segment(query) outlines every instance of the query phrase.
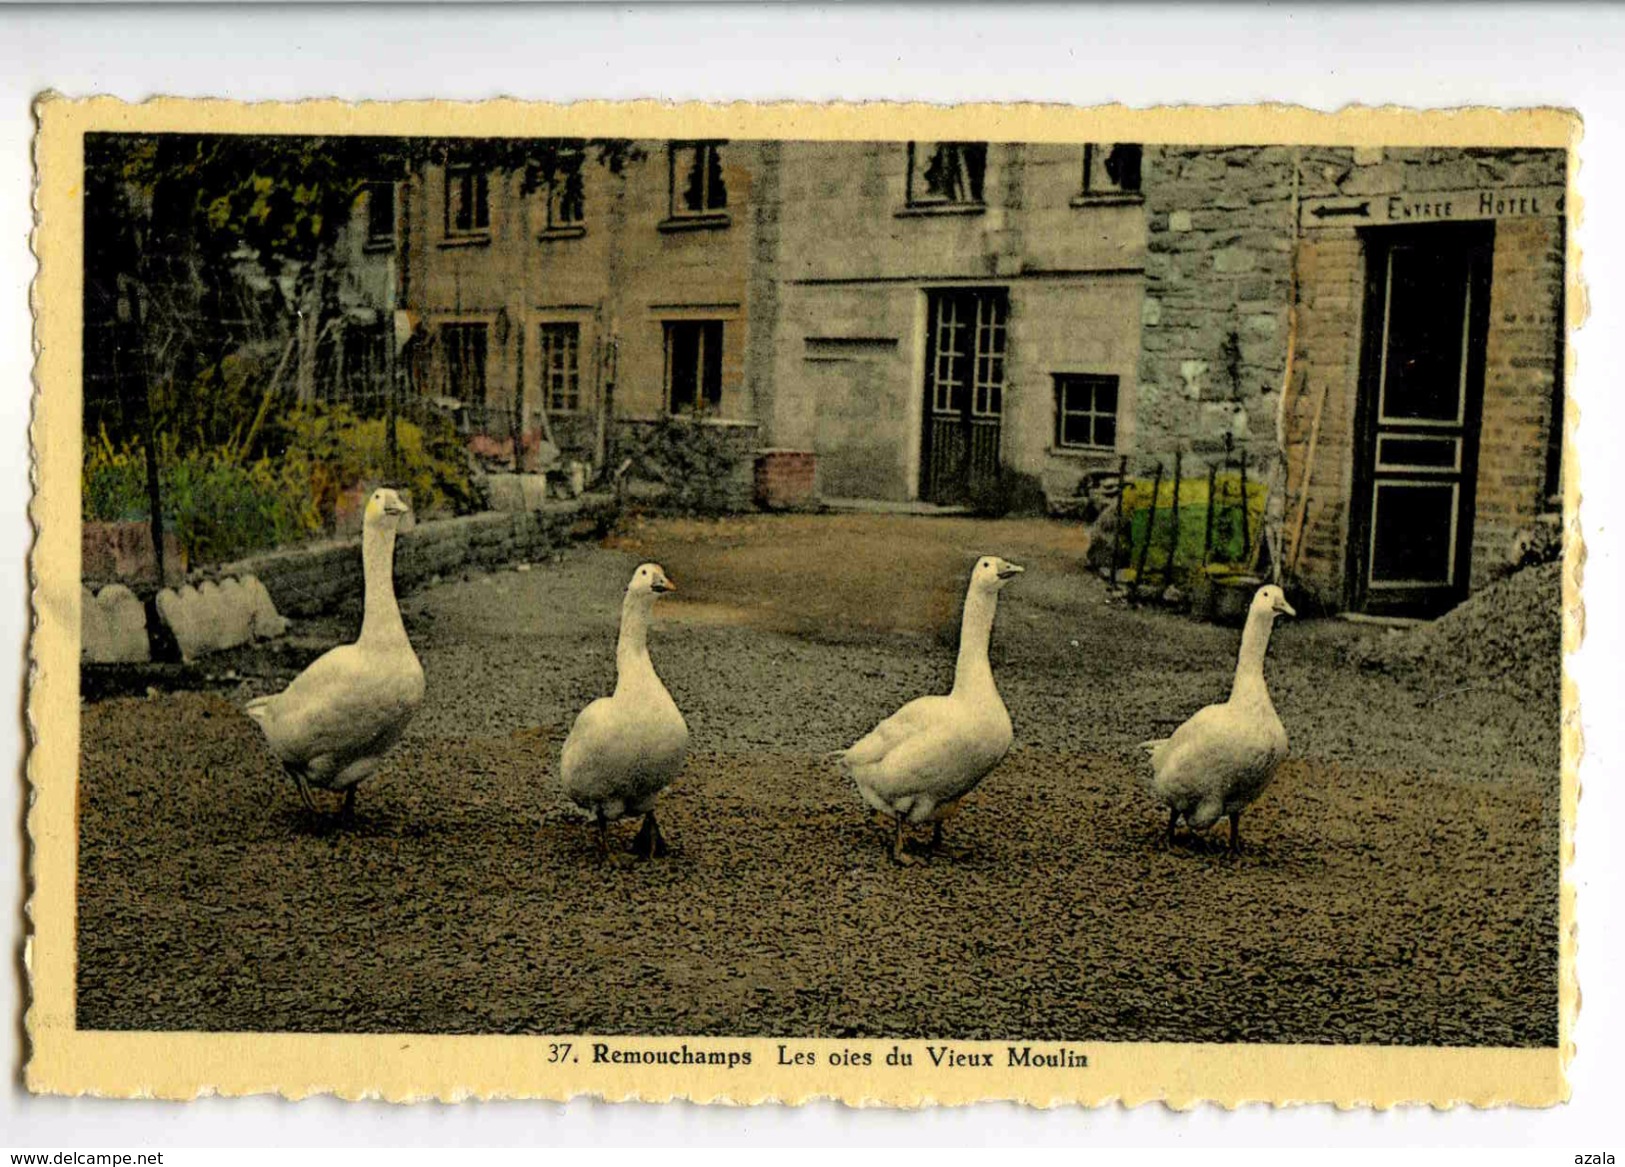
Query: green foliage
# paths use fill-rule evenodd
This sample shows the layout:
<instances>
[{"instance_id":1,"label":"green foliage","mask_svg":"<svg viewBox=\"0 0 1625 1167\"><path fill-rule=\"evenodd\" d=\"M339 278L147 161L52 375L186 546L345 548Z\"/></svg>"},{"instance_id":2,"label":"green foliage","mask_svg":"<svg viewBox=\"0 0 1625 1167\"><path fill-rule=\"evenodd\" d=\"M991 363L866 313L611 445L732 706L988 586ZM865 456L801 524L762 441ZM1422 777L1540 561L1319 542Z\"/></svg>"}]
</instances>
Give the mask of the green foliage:
<instances>
[{"instance_id":1,"label":"green foliage","mask_svg":"<svg viewBox=\"0 0 1625 1167\"><path fill-rule=\"evenodd\" d=\"M1145 559L1147 573L1161 577L1165 572L1177 522L1177 563L1182 570L1200 568L1208 538L1208 481L1204 477L1180 482L1177 520L1174 511L1174 482L1165 478L1157 492L1154 528L1151 507L1154 480L1142 479L1130 480L1124 488L1123 507L1127 527L1119 548L1119 567L1136 568L1149 531L1152 542ZM1252 551L1245 540L1257 543L1264 517L1265 491L1262 484L1249 480L1246 492L1248 511L1244 528L1240 473L1229 473L1216 476L1211 541L1206 560L1209 565L1246 565Z\"/></svg>"},{"instance_id":2,"label":"green foliage","mask_svg":"<svg viewBox=\"0 0 1625 1167\"><path fill-rule=\"evenodd\" d=\"M662 483L667 489L665 504L678 511L697 514L720 514L737 509L738 497L735 485L740 471L740 452L729 428L667 416L654 423L634 427L623 441L621 453L632 460L633 476Z\"/></svg>"},{"instance_id":3,"label":"green foliage","mask_svg":"<svg viewBox=\"0 0 1625 1167\"><path fill-rule=\"evenodd\" d=\"M174 532L190 565L223 562L257 550L320 535L323 525L311 497L309 463L295 458L276 464L267 458L244 466L220 451L192 452L177 458L173 439L161 443L159 480L166 528ZM105 434L87 447L82 474L82 517L87 521L126 522L148 519L145 450L139 446L114 447Z\"/></svg>"},{"instance_id":4,"label":"green foliage","mask_svg":"<svg viewBox=\"0 0 1625 1167\"><path fill-rule=\"evenodd\" d=\"M279 418L269 444L284 456L310 465L311 495L326 525L332 526L338 494L360 484L387 483L410 490L414 509L420 517L438 513L465 513L475 508L477 500L469 478L467 454L448 420L434 416L422 424L398 418L396 426L397 459L393 475L388 454L386 418L360 418L347 406L302 408Z\"/></svg>"},{"instance_id":5,"label":"green foliage","mask_svg":"<svg viewBox=\"0 0 1625 1167\"><path fill-rule=\"evenodd\" d=\"M313 538L334 530L339 494L358 485L386 482L409 489L418 515L471 510L475 502L461 447L446 422L423 427L404 420L397 422L398 474L390 476L384 419L360 419L346 408L300 410L278 422L278 452L249 461L239 459L230 446L181 452L174 434L164 435L159 446L160 488L166 527L174 532L192 566L223 562L260 550ZM82 476L82 514L87 521L138 521L149 517L144 447L132 443L117 447L104 432L87 444Z\"/></svg>"}]
</instances>

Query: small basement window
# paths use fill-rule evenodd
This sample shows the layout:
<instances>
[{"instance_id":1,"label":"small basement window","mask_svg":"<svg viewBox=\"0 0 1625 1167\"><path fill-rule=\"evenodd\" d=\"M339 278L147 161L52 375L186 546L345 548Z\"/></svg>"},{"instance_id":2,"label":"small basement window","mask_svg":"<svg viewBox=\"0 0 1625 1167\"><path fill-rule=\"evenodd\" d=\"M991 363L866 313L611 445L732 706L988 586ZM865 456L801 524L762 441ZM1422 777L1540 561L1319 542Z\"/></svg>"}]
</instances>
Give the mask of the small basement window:
<instances>
[{"instance_id":1,"label":"small basement window","mask_svg":"<svg viewBox=\"0 0 1625 1167\"><path fill-rule=\"evenodd\" d=\"M1119 378L1115 376L1053 373L1056 401L1056 444L1058 448L1112 450L1116 445Z\"/></svg>"}]
</instances>

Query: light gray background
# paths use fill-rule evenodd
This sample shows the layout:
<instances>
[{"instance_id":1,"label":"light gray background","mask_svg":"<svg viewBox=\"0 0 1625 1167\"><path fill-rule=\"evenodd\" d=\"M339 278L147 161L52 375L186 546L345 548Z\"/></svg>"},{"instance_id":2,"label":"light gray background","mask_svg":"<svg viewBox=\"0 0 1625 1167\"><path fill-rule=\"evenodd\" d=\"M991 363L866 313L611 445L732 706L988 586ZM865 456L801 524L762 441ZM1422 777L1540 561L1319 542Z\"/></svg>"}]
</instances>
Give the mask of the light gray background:
<instances>
[{"instance_id":1,"label":"light gray background","mask_svg":"<svg viewBox=\"0 0 1625 1167\"><path fill-rule=\"evenodd\" d=\"M48 86L71 95L400 98L548 98L1043 100L1074 104L1287 101L1331 110L1356 101L1424 106L1561 104L1578 108L1587 119L1579 187L1587 205L1580 237L1593 314L1576 341L1585 523L1589 639L1570 667L1581 687L1587 743L1575 878L1580 892L1582 1005L1571 1105L1546 1112L1340 1114L1326 1108L1171 1115L1161 1109L1035 1112L1000 1106L911 1115L816 1106L797 1111L522 1104L401 1107L255 1099L175 1105L29 1098L12 1079L0 1108L0 1147L415 1144L870 1142L970 1146L986 1143L1252 1145L1534 1145L1620 1152L1616 1097L1620 1029L1619 824L1625 811L1617 772L1625 744L1618 680L1625 598L1614 515L1625 514L1625 461L1619 457L1622 280L1622 40L1625 12L1600 6L1274 5L1059 7L671 5L626 6L184 6L155 9L101 5L0 8L0 634L15 665L0 670L0 707L19 708L25 631L30 347L30 98ZM19 830L10 836L0 874L8 962L0 986L8 1068L19 1065L19 957L23 868ZM0 722L0 751L20 768L23 730L19 716ZM3 801L8 825L21 822L17 793Z\"/></svg>"}]
</instances>

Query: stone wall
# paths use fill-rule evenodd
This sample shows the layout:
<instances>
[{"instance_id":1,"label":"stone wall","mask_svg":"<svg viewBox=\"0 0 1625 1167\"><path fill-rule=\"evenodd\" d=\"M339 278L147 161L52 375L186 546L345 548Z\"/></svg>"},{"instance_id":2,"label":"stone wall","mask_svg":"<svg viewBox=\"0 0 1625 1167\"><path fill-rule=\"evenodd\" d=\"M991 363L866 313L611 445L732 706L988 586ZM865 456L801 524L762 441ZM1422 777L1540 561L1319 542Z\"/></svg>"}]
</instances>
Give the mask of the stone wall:
<instances>
[{"instance_id":1,"label":"stone wall","mask_svg":"<svg viewBox=\"0 0 1625 1167\"><path fill-rule=\"evenodd\" d=\"M1177 449L1220 450L1225 434L1273 452L1276 408L1284 369L1293 239L1292 208L1293 150L1285 147L1201 147L1147 146L1143 162L1147 233L1136 427L1139 451L1159 454Z\"/></svg>"},{"instance_id":2,"label":"stone wall","mask_svg":"<svg viewBox=\"0 0 1625 1167\"><path fill-rule=\"evenodd\" d=\"M1305 495L1299 583L1330 608L1344 605L1366 274L1366 233L1384 226L1299 228L1294 221L1294 178L1298 201L1334 196L1401 202L1420 192L1562 185L1566 177L1563 151L1423 148L1281 147L1226 148L1158 146L1145 149L1144 174L1148 234L1136 429L1139 451L1219 450L1228 430L1253 457L1263 478L1284 452L1277 440L1278 415L1286 460L1283 489L1278 488L1271 502L1289 545ZM1513 533L1530 525L1545 504L1547 446L1559 376L1562 327L1563 229L1560 217L1503 218L1496 222L1471 583L1476 587L1502 560ZM1297 337L1290 384L1285 384L1295 255Z\"/></svg>"},{"instance_id":3,"label":"stone wall","mask_svg":"<svg viewBox=\"0 0 1625 1167\"><path fill-rule=\"evenodd\" d=\"M560 546L603 530L614 519L615 501L604 495L587 495L579 499L547 503L538 510L513 513L486 513L420 523L398 538L394 577L398 592L405 594L441 575L450 574L467 566L488 567L539 558ZM316 615L362 594L363 582L359 538L284 549L224 566L211 574L217 576L257 575L281 613L296 616Z\"/></svg>"},{"instance_id":4,"label":"stone wall","mask_svg":"<svg viewBox=\"0 0 1625 1167\"><path fill-rule=\"evenodd\" d=\"M625 477L638 499L658 505L664 503L683 509L715 512L752 510L755 503L755 465L760 443L760 427L752 422L671 417L657 420L617 420L612 462L626 457L632 463ZM672 442L681 443L681 451L670 449Z\"/></svg>"}]
</instances>

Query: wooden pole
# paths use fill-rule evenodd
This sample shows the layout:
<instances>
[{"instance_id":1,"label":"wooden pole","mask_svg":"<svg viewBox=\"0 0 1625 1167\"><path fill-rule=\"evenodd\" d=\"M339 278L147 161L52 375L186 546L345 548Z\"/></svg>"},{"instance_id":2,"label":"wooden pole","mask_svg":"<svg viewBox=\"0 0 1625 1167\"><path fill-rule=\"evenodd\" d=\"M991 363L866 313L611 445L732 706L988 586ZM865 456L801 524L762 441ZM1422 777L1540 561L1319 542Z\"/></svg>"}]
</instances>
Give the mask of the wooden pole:
<instances>
[{"instance_id":1,"label":"wooden pole","mask_svg":"<svg viewBox=\"0 0 1625 1167\"><path fill-rule=\"evenodd\" d=\"M1173 575L1176 564L1178 547L1180 536L1180 504L1182 473L1182 451L1176 449L1174 467L1172 508L1171 513L1173 520L1168 559L1162 576L1164 584L1174 583Z\"/></svg>"},{"instance_id":2,"label":"wooden pole","mask_svg":"<svg viewBox=\"0 0 1625 1167\"><path fill-rule=\"evenodd\" d=\"M393 311L391 312L385 332L386 350L385 373L386 409L385 426L387 464L387 472L391 482L399 483L398 415L399 375L396 347L397 343Z\"/></svg>"},{"instance_id":3,"label":"wooden pole","mask_svg":"<svg viewBox=\"0 0 1625 1167\"><path fill-rule=\"evenodd\" d=\"M1243 550L1244 560L1250 560L1252 544L1250 526L1250 501L1248 496L1247 463L1248 463L1247 452L1243 447L1240 460L1240 481L1241 509L1244 545Z\"/></svg>"},{"instance_id":4,"label":"wooden pole","mask_svg":"<svg viewBox=\"0 0 1625 1167\"><path fill-rule=\"evenodd\" d=\"M1125 490L1126 492L1128 457L1120 456L1116 505L1116 521L1113 532L1113 545L1110 566L1110 583L1113 588L1117 586L1118 561L1124 522Z\"/></svg>"},{"instance_id":5,"label":"wooden pole","mask_svg":"<svg viewBox=\"0 0 1625 1167\"><path fill-rule=\"evenodd\" d=\"M129 314L128 344L136 351L134 365L139 382L137 390L143 437L146 484L150 517L150 534L153 544L158 590L166 586L164 531L157 428L151 401L151 372L141 299L144 290L131 284L126 289Z\"/></svg>"},{"instance_id":6,"label":"wooden pole","mask_svg":"<svg viewBox=\"0 0 1625 1167\"><path fill-rule=\"evenodd\" d=\"M1140 548L1132 590L1137 594L1144 577L1148 553L1153 540L1158 498L1163 474L1163 468L1159 458L1156 468L1147 525L1146 537Z\"/></svg>"},{"instance_id":7,"label":"wooden pole","mask_svg":"<svg viewBox=\"0 0 1625 1167\"><path fill-rule=\"evenodd\" d=\"M1217 464L1209 463L1206 515L1202 564L1205 569L1210 560L1212 545L1213 523L1215 511L1215 497Z\"/></svg>"},{"instance_id":8,"label":"wooden pole","mask_svg":"<svg viewBox=\"0 0 1625 1167\"><path fill-rule=\"evenodd\" d=\"M1303 473L1299 491L1298 512L1295 518L1290 553L1290 573L1296 575L1305 525L1316 451L1326 397L1328 381L1322 380L1312 420Z\"/></svg>"}]
</instances>

